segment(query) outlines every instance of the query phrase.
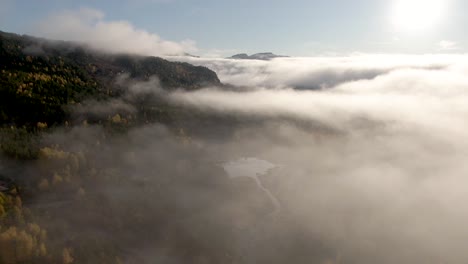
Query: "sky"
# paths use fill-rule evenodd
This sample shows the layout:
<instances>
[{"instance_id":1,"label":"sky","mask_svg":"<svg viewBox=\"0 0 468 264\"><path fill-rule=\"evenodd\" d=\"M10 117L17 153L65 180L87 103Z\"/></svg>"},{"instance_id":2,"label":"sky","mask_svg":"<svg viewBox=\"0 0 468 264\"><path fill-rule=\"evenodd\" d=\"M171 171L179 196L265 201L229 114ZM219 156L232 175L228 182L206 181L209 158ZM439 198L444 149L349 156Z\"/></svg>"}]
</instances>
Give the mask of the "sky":
<instances>
[{"instance_id":1,"label":"sky","mask_svg":"<svg viewBox=\"0 0 468 264\"><path fill-rule=\"evenodd\" d=\"M42 36L60 38L58 34L47 34L37 29L37 25L51 17L84 9L94 10L102 14L101 21L112 22L125 22L130 25L137 31L144 31L158 36L163 40L192 45L187 50L198 55L213 56L224 56L239 53L273 52L279 54L295 56L338 55L356 52L369 53L458 53L464 52L468 44L468 37L465 33L468 17L464 16L464 12L468 7L468 2L460 0L349 0L293 0L289 1L269 0L245 0L231 1L209 0L103 0L97 1L85 0L81 1L63 0L0 0L0 30L10 32L32 34Z\"/></svg>"}]
</instances>

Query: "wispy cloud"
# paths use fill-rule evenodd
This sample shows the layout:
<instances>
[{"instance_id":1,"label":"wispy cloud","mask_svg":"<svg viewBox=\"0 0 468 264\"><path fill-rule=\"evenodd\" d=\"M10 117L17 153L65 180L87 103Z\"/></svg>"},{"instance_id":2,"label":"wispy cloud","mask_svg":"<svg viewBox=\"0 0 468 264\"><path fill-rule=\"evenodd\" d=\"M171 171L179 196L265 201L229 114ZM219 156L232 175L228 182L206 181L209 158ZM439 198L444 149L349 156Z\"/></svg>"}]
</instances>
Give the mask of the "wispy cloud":
<instances>
[{"instance_id":1,"label":"wispy cloud","mask_svg":"<svg viewBox=\"0 0 468 264\"><path fill-rule=\"evenodd\" d=\"M154 56L183 54L185 52L193 52L197 50L195 42L191 40L176 42L163 39L157 35L141 29L135 28L129 21L109 21L105 19L105 14L99 10L83 8L77 11L64 11L53 14L42 21L35 27L33 34L55 39L83 42L88 44L93 48L103 51L129 53Z\"/></svg>"},{"instance_id":2,"label":"wispy cloud","mask_svg":"<svg viewBox=\"0 0 468 264\"><path fill-rule=\"evenodd\" d=\"M457 42L446 40L441 40L437 45L440 51L456 51L460 50L460 48Z\"/></svg>"}]
</instances>

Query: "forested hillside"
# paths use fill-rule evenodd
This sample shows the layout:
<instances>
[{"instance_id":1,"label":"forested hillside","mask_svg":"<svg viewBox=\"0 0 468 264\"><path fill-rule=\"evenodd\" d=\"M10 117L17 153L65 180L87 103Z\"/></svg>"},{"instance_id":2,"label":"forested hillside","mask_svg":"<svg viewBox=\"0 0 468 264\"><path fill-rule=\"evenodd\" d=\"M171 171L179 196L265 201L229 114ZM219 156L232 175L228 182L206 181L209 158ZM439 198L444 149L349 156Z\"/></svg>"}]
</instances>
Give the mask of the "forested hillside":
<instances>
[{"instance_id":1,"label":"forested hillside","mask_svg":"<svg viewBox=\"0 0 468 264\"><path fill-rule=\"evenodd\" d=\"M65 106L76 104L90 97L100 100L105 100L119 95L115 85L116 77L125 76L133 80L143 81L153 77L157 77L165 89L181 88L186 89L196 89L206 85L219 85L220 83L215 73L204 67L196 67L186 63L170 62L160 58L152 57L141 57L133 55L115 55L96 52L74 43L47 40L0 32L0 124L13 124L19 126L25 125L30 126L40 122L49 125L60 124L66 121L68 113Z\"/></svg>"}]
</instances>

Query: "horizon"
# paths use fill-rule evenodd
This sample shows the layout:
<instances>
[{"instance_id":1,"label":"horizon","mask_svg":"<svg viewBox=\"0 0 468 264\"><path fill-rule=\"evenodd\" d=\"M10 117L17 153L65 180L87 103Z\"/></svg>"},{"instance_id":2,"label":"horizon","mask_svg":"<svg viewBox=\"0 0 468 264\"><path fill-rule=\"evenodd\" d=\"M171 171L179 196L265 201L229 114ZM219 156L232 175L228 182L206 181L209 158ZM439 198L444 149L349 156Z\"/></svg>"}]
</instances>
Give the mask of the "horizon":
<instances>
[{"instance_id":1,"label":"horizon","mask_svg":"<svg viewBox=\"0 0 468 264\"><path fill-rule=\"evenodd\" d=\"M309 58L313 59L322 58L347 58L367 56L395 58L396 57L404 58L417 57L458 57L468 55L467 51L459 52L448 51L442 52L442 51L422 53L405 53L399 52L390 53L392 52L384 53L369 53L356 51L344 53L334 53L326 52L322 54L316 54L305 56L294 56L287 54L283 54L268 50L255 50L249 53L241 51L237 53L230 53L225 55L217 54L216 55L210 54L201 55L195 52L192 53L186 52L179 54L154 54L154 55L122 50L123 51L111 51L93 47L92 43L84 41L62 39L58 38L53 38L41 36L36 34L12 32L0 29L0 32L35 38L53 42L55 41L64 42L81 46L91 51L102 52L112 54L123 54L140 56L159 57L167 59L176 58L185 59L188 57L194 59L214 59L212 60L221 59L232 59L233 56L246 54L250 56L260 54L270 54L280 56L271 60L284 59L292 59ZM257 59L247 59L250 60L259 60Z\"/></svg>"},{"instance_id":2,"label":"horizon","mask_svg":"<svg viewBox=\"0 0 468 264\"><path fill-rule=\"evenodd\" d=\"M161 45L174 46L188 53L204 57L226 57L241 53L251 54L266 52L296 57L325 56L341 56L355 53L378 54L416 54L465 53L468 38L464 33L464 25L468 25L468 19L462 14L468 7L468 3L460 0L432 0L426 1L418 0L404 1L400 0L384 1L356 0L343 2L338 0L328 1L321 0L311 1L299 0L289 3L279 1L223 2L206 0L196 3L178 0L100 1L81 1L77 3L70 1L53 1L1 0L0 5L2 31L54 39L75 41L81 38L85 42L91 41L104 33L111 34L120 29L124 30L128 37L139 36L150 45L152 41ZM116 35L108 35L109 39Z\"/></svg>"}]
</instances>

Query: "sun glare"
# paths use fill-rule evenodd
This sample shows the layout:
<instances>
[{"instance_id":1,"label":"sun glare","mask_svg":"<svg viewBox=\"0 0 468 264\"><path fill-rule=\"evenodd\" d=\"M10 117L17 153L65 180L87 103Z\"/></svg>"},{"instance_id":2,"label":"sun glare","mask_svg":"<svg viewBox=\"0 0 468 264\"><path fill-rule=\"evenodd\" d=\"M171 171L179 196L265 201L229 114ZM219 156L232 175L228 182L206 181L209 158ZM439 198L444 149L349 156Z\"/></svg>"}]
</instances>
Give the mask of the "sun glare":
<instances>
[{"instance_id":1,"label":"sun glare","mask_svg":"<svg viewBox=\"0 0 468 264\"><path fill-rule=\"evenodd\" d=\"M441 21L447 7L447 0L396 0L393 8L392 21L393 25L399 30L414 32L419 31L426 31L431 29Z\"/></svg>"}]
</instances>

